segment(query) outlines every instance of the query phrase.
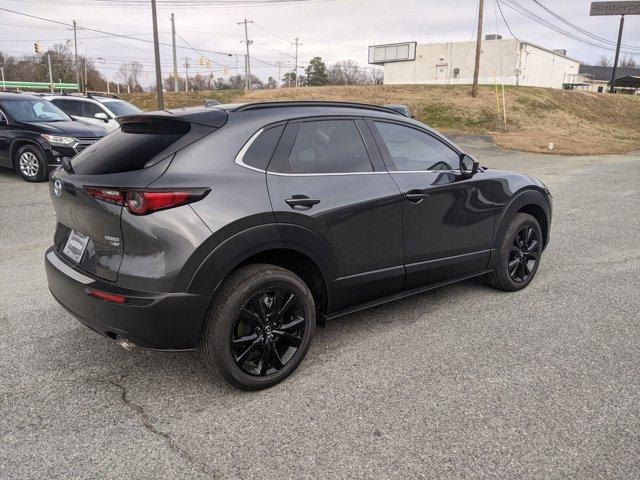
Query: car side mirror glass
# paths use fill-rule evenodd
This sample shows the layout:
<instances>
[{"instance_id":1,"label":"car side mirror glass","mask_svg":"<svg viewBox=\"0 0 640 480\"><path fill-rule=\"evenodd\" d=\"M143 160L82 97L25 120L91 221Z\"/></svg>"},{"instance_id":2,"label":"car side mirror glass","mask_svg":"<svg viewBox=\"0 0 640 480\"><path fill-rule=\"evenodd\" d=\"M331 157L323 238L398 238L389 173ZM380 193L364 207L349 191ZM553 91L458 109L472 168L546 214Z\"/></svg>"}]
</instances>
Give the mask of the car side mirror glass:
<instances>
[{"instance_id":1,"label":"car side mirror glass","mask_svg":"<svg viewBox=\"0 0 640 480\"><path fill-rule=\"evenodd\" d=\"M104 122L108 122L108 117L105 113L101 112L94 114L94 117L97 119L103 120Z\"/></svg>"},{"instance_id":2,"label":"car side mirror glass","mask_svg":"<svg viewBox=\"0 0 640 480\"><path fill-rule=\"evenodd\" d=\"M460 172L465 176L469 177L477 173L479 168L479 163L476 159L471 156L467 154L460 154Z\"/></svg>"}]
</instances>

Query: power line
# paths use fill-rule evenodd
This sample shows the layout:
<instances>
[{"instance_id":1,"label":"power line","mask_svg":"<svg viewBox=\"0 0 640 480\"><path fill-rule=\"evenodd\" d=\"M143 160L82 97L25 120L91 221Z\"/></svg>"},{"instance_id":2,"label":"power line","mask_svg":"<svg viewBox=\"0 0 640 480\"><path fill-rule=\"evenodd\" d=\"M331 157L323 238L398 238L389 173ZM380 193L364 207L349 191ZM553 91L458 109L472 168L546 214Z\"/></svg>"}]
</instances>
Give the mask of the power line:
<instances>
[{"instance_id":1,"label":"power line","mask_svg":"<svg viewBox=\"0 0 640 480\"><path fill-rule=\"evenodd\" d=\"M150 40L134 37L130 35L120 34L112 32L85 27L76 27L79 29L107 35L115 37L138 41L141 42L153 44L153 40ZM73 28L73 24L71 24L47 18L20 12L2 7L0 7L0 11L4 11L32 18ZM232 53L200 49L200 52L204 52L214 54L231 56L236 54ZM172 45L168 43L159 42L160 45L171 47ZM178 48L187 49L192 49L192 47L177 46Z\"/></svg>"},{"instance_id":2,"label":"power line","mask_svg":"<svg viewBox=\"0 0 640 480\"><path fill-rule=\"evenodd\" d=\"M531 0L541 8L558 20L574 29L583 34L596 40L615 46L618 44L614 41L610 40L592 33L582 28L566 19L550 9L543 4L537 0ZM631 45L624 45L624 44L620 46L632 49L640 49L640 47Z\"/></svg>"},{"instance_id":3,"label":"power line","mask_svg":"<svg viewBox=\"0 0 640 480\"><path fill-rule=\"evenodd\" d=\"M497 1L535 22L571 39L594 47L602 50L611 51L616 50L597 42L583 38L582 38L566 30L559 27L537 15L516 1L514 0L499 0ZM634 54L638 53L624 49L624 53Z\"/></svg>"}]
</instances>

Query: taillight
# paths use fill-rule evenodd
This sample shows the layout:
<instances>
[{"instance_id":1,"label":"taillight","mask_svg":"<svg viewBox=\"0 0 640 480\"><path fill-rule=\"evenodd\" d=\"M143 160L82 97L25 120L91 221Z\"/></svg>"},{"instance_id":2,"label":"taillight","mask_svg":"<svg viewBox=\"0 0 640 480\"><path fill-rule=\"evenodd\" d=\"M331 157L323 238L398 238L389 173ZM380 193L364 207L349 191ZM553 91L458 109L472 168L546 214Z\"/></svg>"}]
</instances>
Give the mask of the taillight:
<instances>
[{"instance_id":1,"label":"taillight","mask_svg":"<svg viewBox=\"0 0 640 480\"><path fill-rule=\"evenodd\" d=\"M126 193L126 205L131 214L142 215L159 210L171 208L185 204L200 196L183 191L177 192L130 191Z\"/></svg>"},{"instance_id":2,"label":"taillight","mask_svg":"<svg viewBox=\"0 0 640 480\"><path fill-rule=\"evenodd\" d=\"M209 189L193 189L173 191L134 190L97 187L83 187L90 196L109 203L126 206L129 212L135 215L143 215L160 210L167 209L175 207L196 201L204 197L209 191Z\"/></svg>"},{"instance_id":3,"label":"taillight","mask_svg":"<svg viewBox=\"0 0 640 480\"><path fill-rule=\"evenodd\" d=\"M124 205L124 196L122 191L118 189L95 187L84 187L86 193L93 197L106 202L119 205Z\"/></svg>"}]
</instances>

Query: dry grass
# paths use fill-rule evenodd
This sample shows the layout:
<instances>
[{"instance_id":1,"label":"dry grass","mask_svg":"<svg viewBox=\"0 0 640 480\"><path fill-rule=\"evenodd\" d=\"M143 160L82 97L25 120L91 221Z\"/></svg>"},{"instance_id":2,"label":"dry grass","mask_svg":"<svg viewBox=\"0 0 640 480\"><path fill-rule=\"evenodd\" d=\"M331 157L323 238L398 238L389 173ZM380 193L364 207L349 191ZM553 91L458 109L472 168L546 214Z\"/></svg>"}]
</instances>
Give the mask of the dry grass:
<instances>
[{"instance_id":1,"label":"dry grass","mask_svg":"<svg viewBox=\"0 0 640 480\"><path fill-rule=\"evenodd\" d=\"M640 96L614 95L523 87L506 87L505 92L507 119L506 126L499 113L494 87L480 87L478 98L470 98L468 86L437 86L425 85L389 86L354 86L242 91L189 92L167 93L165 99L168 108L184 106L201 105L204 98L216 98L223 102L251 102L285 100L320 100L353 101L372 104L397 103L409 105L416 118L443 132L461 134L487 134L493 136L497 144L505 148L536 152L547 152L547 144L554 143L554 153L573 154L590 154L621 153L640 150ZM155 93L126 95L122 96L146 111L155 108Z\"/></svg>"}]
</instances>

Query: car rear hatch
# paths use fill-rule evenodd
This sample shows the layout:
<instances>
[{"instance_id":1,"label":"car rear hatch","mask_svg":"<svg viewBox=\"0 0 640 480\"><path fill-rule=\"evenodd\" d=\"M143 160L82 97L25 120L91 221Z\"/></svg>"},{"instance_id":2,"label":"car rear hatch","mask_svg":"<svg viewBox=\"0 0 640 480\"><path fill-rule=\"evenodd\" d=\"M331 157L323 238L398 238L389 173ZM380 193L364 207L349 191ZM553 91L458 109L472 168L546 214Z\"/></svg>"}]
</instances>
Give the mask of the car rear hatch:
<instances>
[{"instance_id":1,"label":"car rear hatch","mask_svg":"<svg viewBox=\"0 0 640 480\"><path fill-rule=\"evenodd\" d=\"M55 210L57 224L54 239L56 251L67 260L74 263L87 272L108 281L116 281L126 246L123 241L121 215L129 194L145 191L146 187L163 174L179 150L217 129L211 125L196 124L163 113L154 115L139 115L121 118L121 128L88 147L52 174L50 184L50 193Z\"/></svg>"}]
</instances>

